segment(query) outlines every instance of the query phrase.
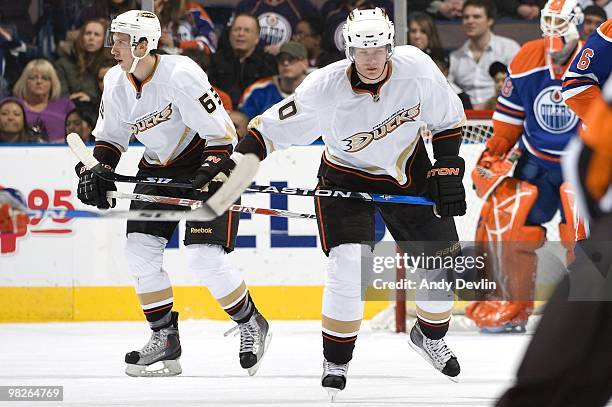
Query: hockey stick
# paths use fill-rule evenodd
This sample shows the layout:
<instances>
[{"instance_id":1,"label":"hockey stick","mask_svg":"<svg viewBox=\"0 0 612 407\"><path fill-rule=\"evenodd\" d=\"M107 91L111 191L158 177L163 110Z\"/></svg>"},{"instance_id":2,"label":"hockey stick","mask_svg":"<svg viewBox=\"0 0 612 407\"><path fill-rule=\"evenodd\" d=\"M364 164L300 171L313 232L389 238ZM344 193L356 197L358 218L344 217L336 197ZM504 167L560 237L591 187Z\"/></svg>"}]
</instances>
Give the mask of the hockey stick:
<instances>
[{"instance_id":1,"label":"hockey stick","mask_svg":"<svg viewBox=\"0 0 612 407\"><path fill-rule=\"evenodd\" d=\"M422 196L396 195L358 192L326 188L320 189L313 189L285 187L279 188L272 186L253 185L247 187L245 192L250 192L285 195L317 197L327 197L355 199L368 202L377 202L394 203L418 205L434 205L434 202L427 198Z\"/></svg>"},{"instance_id":2,"label":"hockey stick","mask_svg":"<svg viewBox=\"0 0 612 407\"><path fill-rule=\"evenodd\" d=\"M183 213L183 219L204 221L214 219L224 213L240 196L249 184L253 176L257 171L259 163L259 159L253 154L245 154L233 170L228 179L223 184L220 189L199 207L191 212ZM72 133L67 136L67 142L72 151L83 164L94 173L105 180L107 174L118 175L113 173L109 173L102 171L102 166L85 145L80 137L76 133ZM170 186L171 179L166 182L160 182L166 186ZM179 187L183 187L191 188L191 184L183 184ZM132 177L120 176L127 178Z\"/></svg>"},{"instance_id":3,"label":"hockey stick","mask_svg":"<svg viewBox=\"0 0 612 407\"><path fill-rule=\"evenodd\" d=\"M196 209L202 205L202 201L198 200L183 198L150 195L130 193L126 193L114 191L109 191L106 197L120 199L128 199L137 201L150 202L190 207L192 209ZM285 210L250 207L239 205L233 205L228 209L234 212L253 214L257 214L280 217L306 219L316 219L316 215L303 213L290 212Z\"/></svg>"},{"instance_id":4,"label":"hockey stick","mask_svg":"<svg viewBox=\"0 0 612 407\"><path fill-rule=\"evenodd\" d=\"M249 192L316 197L327 197L356 199L369 202L381 202L420 205L434 205L433 201L425 197L420 196L396 195L356 192L328 188L316 189L294 188L285 187L279 188L271 186L251 185L242 190ZM100 171L100 167L95 168L99 163L86 147L78 135L73 133L66 138L72 150L85 166L90 169L97 175L102 178L109 181L139 184L154 184L166 187L184 188L191 189L192 183L169 178L152 177L128 176L116 173ZM225 182L224 185L216 195L218 195L228 182ZM233 180L236 169L234 169L231 177ZM255 173L256 169L248 175L251 176ZM211 198L207 202L210 206ZM72 144L68 139L73 139ZM254 156L253 159L258 160ZM74 134L75 137L70 137Z\"/></svg>"},{"instance_id":5,"label":"hockey stick","mask_svg":"<svg viewBox=\"0 0 612 407\"><path fill-rule=\"evenodd\" d=\"M203 216L199 209L190 211L145 210L130 210L126 211L116 210L112 210L105 212L100 212L85 210L47 209L49 210L28 210L27 215L32 218L53 218L57 219L78 218L102 218L107 219L111 218L128 220L151 221L178 221L182 220L197 221L207 221L216 218L216 214L209 215L206 211Z\"/></svg>"}]
</instances>

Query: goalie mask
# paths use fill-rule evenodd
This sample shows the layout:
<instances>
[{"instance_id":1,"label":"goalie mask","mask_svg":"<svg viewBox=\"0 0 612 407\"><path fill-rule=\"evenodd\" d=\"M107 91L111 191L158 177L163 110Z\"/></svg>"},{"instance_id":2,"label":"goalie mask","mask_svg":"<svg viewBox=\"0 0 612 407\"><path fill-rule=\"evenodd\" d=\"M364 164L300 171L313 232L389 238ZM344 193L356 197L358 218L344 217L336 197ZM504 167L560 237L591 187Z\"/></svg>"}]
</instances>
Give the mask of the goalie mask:
<instances>
[{"instance_id":1,"label":"goalie mask","mask_svg":"<svg viewBox=\"0 0 612 407\"><path fill-rule=\"evenodd\" d=\"M353 49L357 48L373 48L386 46L387 52L387 60L391 57L394 47L394 25L389 19L384 10L378 7L373 9L360 10L356 9L351 11L343 27L343 36L345 43L345 53L347 58L354 63Z\"/></svg>"},{"instance_id":2,"label":"goalie mask","mask_svg":"<svg viewBox=\"0 0 612 407\"><path fill-rule=\"evenodd\" d=\"M133 73L138 62L158 46L158 42L161 36L161 28L159 20L155 14L149 11L137 10L131 10L117 16L111 23L110 27L106 35L106 47L113 47L113 42L112 33L119 33L128 34L130 37L130 44L132 56L134 59L129 69L129 73ZM134 52L137 46L142 40L147 40L147 47L144 54L140 57L135 55Z\"/></svg>"},{"instance_id":3,"label":"goalie mask","mask_svg":"<svg viewBox=\"0 0 612 407\"><path fill-rule=\"evenodd\" d=\"M549 56L553 67L558 68L566 64L578 44L579 34L576 26L582 23L583 19L583 15L580 8L577 4L577 0L548 0L541 12L540 26L546 40L547 53Z\"/></svg>"}]
</instances>

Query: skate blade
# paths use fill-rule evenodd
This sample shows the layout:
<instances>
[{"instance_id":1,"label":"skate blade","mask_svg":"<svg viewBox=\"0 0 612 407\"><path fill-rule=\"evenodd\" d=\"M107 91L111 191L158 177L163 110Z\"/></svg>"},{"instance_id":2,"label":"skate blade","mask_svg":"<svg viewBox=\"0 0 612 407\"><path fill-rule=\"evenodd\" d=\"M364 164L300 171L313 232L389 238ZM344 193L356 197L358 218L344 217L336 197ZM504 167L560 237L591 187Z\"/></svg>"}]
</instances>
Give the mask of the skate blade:
<instances>
[{"instance_id":1,"label":"skate blade","mask_svg":"<svg viewBox=\"0 0 612 407\"><path fill-rule=\"evenodd\" d=\"M175 360L167 360L154 363L148 366L132 364L127 364L125 373L129 376L134 377L165 377L178 375L182 373L182 369L180 365L179 358Z\"/></svg>"},{"instance_id":2,"label":"skate blade","mask_svg":"<svg viewBox=\"0 0 612 407\"><path fill-rule=\"evenodd\" d=\"M338 393L340 392L340 389L328 387L325 387L328 393L330 403L334 403Z\"/></svg>"},{"instance_id":3,"label":"skate blade","mask_svg":"<svg viewBox=\"0 0 612 407\"><path fill-rule=\"evenodd\" d=\"M415 344L409 339L408 338L408 343L410 347L414 350L427 362L438 372L448 379L455 383L459 383L458 375L453 377L445 374L436 367L427 354L427 353Z\"/></svg>"},{"instance_id":4,"label":"skate blade","mask_svg":"<svg viewBox=\"0 0 612 407\"><path fill-rule=\"evenodd\" d=\"M272 334L270 330L268 330L264 344L264 350L261 356L261 357L256 364L251 367L247 369L249 376L254 376L258 370L261 363L265 355L268 350L269 343L271 342Z\"/></svg>"},{"instance_id":5,"label":"skate blade","mask_svg":"<svg viewBox=\"0 0 612 407\"><path fill-rule=\"evenodd\" d=\"M494 327L484 327L480 328L480 332L486 334L507 334L505 333L514 334L521 334L526 333L526 324L514 325L510 323L503 324L505 325Z\"/></svg>"}]
</instances>

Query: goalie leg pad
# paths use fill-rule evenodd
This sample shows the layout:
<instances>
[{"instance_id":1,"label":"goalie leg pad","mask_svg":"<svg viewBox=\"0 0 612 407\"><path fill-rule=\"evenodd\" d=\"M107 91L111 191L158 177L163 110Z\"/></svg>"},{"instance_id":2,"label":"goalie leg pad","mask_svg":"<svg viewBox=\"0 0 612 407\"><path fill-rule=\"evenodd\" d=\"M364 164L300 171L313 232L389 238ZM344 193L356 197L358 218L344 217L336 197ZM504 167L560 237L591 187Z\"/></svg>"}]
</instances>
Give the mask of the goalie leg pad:
<instances>
[{"instance_id":1,"label":"goalie leg pad","mask_svg":"<svg viewBox=\"0 0 612 407\"><path fill-rule=\"evenodd\" d=\"M479 221L476 236L476 240L480 251L488 253L486 272L486 278L497 282L497 289L494 296L495 301L485 301L478 304L471 304L466 310L466 315L475 321L478 326L502 326L508 323L515 323L517 318L526 319L533 307L534 283L537 266L537 257L534 251L542 246L545 240L545 229L540 226L529 226L527 219L538 197L538 187L514 178L506 178L496 188L484 204ZM498 300L505 300L497 304Z\"/></svg>"},{"instance_id":2,"label":"goalie leg pad","mask_svg":"<svg viewBox=\"0 0 612 407\"><path fill-rule=\"evenodd\" d=\"M559 224L559 231L561 242L566 250L566 264L570 264L575 258L574 254L575 242L586 239L586 227L584 221L579 213L574 193L567 182L564 182L560 188L560 197L562 205L563 215L564 220L566 221Z\"/></svg>"}]
</instances>

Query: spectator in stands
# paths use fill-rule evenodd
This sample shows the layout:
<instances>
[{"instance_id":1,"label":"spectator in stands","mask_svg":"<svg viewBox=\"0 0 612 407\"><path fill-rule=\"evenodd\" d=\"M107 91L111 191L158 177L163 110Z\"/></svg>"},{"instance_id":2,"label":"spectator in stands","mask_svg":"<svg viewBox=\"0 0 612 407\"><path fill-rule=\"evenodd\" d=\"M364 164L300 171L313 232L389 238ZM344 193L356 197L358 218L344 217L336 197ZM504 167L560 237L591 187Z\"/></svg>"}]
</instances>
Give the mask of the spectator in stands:
<instances>
[{"instance_id":1,"label":"spectator in stands","mask_svg":"<svg viewBox=\"0 0 612 407\"><path fill-rule=\"evenodd\" d=\"M482 109L486 101L494 95L494 83L488 72L490 65L497 60L508 65L520 48L518 43L511 39L495 35L491 30L495 20L496 8L492 0L466 0L463 9L463 27L468 39L462 47L450 53L450 79L468 94L475 109Z\"/></svg>"},{"instance_id":2,"label":"spectator in stands","mask_svg":"<svg viewBox=\"0 0 612 407\"><path fill-rule=\"evenodd\" d=\"M19 65L19 54L25 53L26 49L25 43L17 36L7 29L0 26L0 98L2 98L10 95L10 88L16 79L18 74L22 69Z\"/></svg>"},{"instance_id":3,"label":"spectator in stands","mask_svg":"<svg viewBox=\"0 0 612 407\"><path fill-rule=\"evenodd\" d=\"M408 17L408 43L420 49L429 55L431 55L432 50L441 50L442 47L437 30L431 17L427 14L422 12L417 11L409 14Z\"/></svg>"},{"instance_id":4,"label":"spectator in stands","mask_svg":"<svg viewBox=\"0 0 612 407\"><path fill-rule=\"evenodd\" d=\"M61 97L61 85L55 69L51 63L43 59L34 59L28 63L13 88L13 94L23 101L28 125L36 132L42 134L45 139L53 143L61 143L65 141L65 119L68 113L76 107L69 98Z\"/></svg>"},{"instance_id":5,"label":"spectator in stands","mask_svg":"<svg viewBox=\"0 0 612 407\"><path fill-rule=\"evenodd\" d=\"M580 34L581 40L586 40L601 24L607 20L607 15L604 9L598 6L594 5L590 5L583 10L584 17L584 21L581 28Z\"/></svg>"},{"instance_id":6,"label":"spectator in stands","mask_svg":"<svg viewBox=\"0 0 612 407\"><path fill-rule=\"evenodd\" d=\"M261 114L268 108L292 94L305 78L307 74L308 66L308 56L306 48L298 42L291 41L282 45L277 56L277 66L279 74L272 77L262 79L255 82L246 89L241 97L239 110L245 114L250 119Z\"/></svg>"},{"instance_id":7,"label":"spectator in stands","mask_svg":"<svg viewBox=\"0 0 612 407\"><path fill-rule=\"evenodd\" d=\"M497 61L493 62L489 68L489 73L490 77L494 79L494 84L495 94L489 99L485 102L484 109L487 110L495 110L497 103L497 98L498 98L505 81L507 74L507 65Z\"/></svg>"},{"instance_id":8,"label":"spectator in stands","mask_svg":"<svg viewBox=\"0 0 612 407\"><path fill-rule=\"evenodd\" d=\"M441 49L433 49L430 56L434 62L438 67L443 74L448 79L449 71L449 58L445 52ZM451 87L459 97L465 110L471 110L473 107L470 100L469 96L460 88L450 80L447 81Z\"/></svg>"},{"instance_id":9,"label":"spectator in stands","mask_svg":"<svg viewBox=\"0 0 612 407\"><path fill-rule=\"evenodd\" d=\"M77 37L72 47L70 55L60 58L55 64L62 90L62 95L67 96L75 102L90 103L94 105L98 105L101 96L97 79L97 72L102 65L107 65L113 60L108 48L104 47L106 25L100 20L88 20L80 29Z\"/></svg>"},{"instance_id":10,"label":"spectator in stands","mask_svg":"<svg viewBox=\"0 0 612 407\"><path fill-rule=\"evenodd\" d=\"M276 74L276 62L274 57L256 48L259 41L259 23L255 17L245 14L239 14L234 19L230 28L229 39L230 47L221 49L213 55L209 69L208 74L211 83L229 94L233 104L237 105L240 97L246 88L257 80Z\"/></svg>"},{"instance_id":11,"label":"spectator in stands","mask_svg":"<svg viewBox=\"0 0 612 407\"><path fill-rule=\"evenodd\" d=\"M104 77L109 70L115 65L114 60L103 64L98 68L97 75L96 75L99 92L101 95L104 89Z\"/></svg>"},{"instance_id":12,"label":"spectator in stands","mask_svg":"<svg viewBox=\"0 0 612 407\"><path fill-rule=\"evenodd\" d=\"M234 15L247 14L255 16L258 20L260 28L260 32L259 36L266 52L276 56L281 45L286 42L290 41L298 21L307 17L317 17L319 13L310 0L262 0L241 0L236 7Z\"/></svg>"},{"instance_id":13,"label":"spectator in stands","mask_svg":"<svg viewBox=\"0 0 612 407\"><path fill-rule=\"evenodd\" d=\"M503 17L509 17L527 20L533 20L538 18L540 14L540 10L544 7L546 0L494 0L499 14Z\"/></svg>"},{"instance_id":14,"label":"spectator in stands","mask_svg":"<svg viewBox=\"0 0 612 407\"><path fill-rule=\"evenodd\" d=\"M129 10L136 9L140 9L140 1L134 0L98 0L94 1L90 1L91 5L82 7L76 26L81 26L86 21L92 19L97 19L101 18L109 21L113 19L118 15Z\"/></svg>"},{"instance_id":15,"label":"spectator in stands","mask_svg":"<svg viewBox=\"0 0 612 407\"><path fill-rule=\"evenodd\" d=\"M217 37L215 30L214 23L204 8L198 2L185 2L185 0L155 0L155 14L159 17L162 30L162 35L159 41L159 48L166 50L169 53L179 53L179 50L194 49L210 54L216 52L217 46Z\"/></svg>"},{"instance_id":16,"label":"spectator in stands","mask_svg":"<svg viewBox=\"0 0 612 407\"><path fill-rule=\"evenodd\" d=\"M0 101L0 143L24 143L43 142L44 140L37 134L36 134L29 128L25 119L25 110L20 100L10 97Z\"/></svg>"},{"instance_id":17,"label":"spectator in stands","mask_svg":"<svg viewBox=\"0 0 612 407\"><path fill-rule=\"evenodd\" d=\"M601 7L605 12L607 16L611 16L612 14L612 0L579 0L579 5L584 9L589 6L591 5L595 5Z\"/></svg>"},{"instance_id":18,"label":"spectator in stands","mask_svg":"<svg viewBox=\"0 0 612 407\"><path fill-rule=\"evenodd\" d=\"M25 43L31 43L35 34L35 29L29 11L31 0L0 0L0 24L7 26L7 25L12 25L15 29L12 34L18 35Z\"/></svg>"},{"instance_id":19,"label":"spectator in stands","mask_svg":"<svg viewBox=\"0 0 612 407\"><path fill-rule=\"evenodd\" d=\"M355 9L371 9L378 7L385 10L390 19L393 20L394 5L391 0L327 0L321 8L321 15L325 20L325 24L327 31L324 36L324 48L344 54L344 41L342 33L342 28L350 12Z\"/></svg>"},{"instance_id":20,"label":"spectator in stands","mask_svg":"<svg viewBox=\"0 0 612 407\"><path fill-rule=\"evenodd\" d=\"M345 58L344 54L337 51L333 52L323 48L323 38L325 30L324 21L319 17L309 17L301 20L296 24L293 40L298 42L305 46L308 52L309 67L309 71L326 66L331 63Z\"/></svg>"},{"instance_id":21,"label":"spectator in stands","mask_svg":"<svg viewBox=\"0 0 612 407\"><path fill-rule=\"evenodd\" d=\"M428 13L432 17L438 19L447 19L449 20L462 18L463 0L439 0L435 1L427 0L411 0L409 3L409 10L419 11Z\"/></svg>"},{"instance_id":22,"label":"spectator in stands","mask_svg":"<svg viewBox=\"0 0 612 407\"><path fill-rule=\"evenodd\" d=\"M92 135L92 131L94 126L93 119L90 115L77 109L75 109L67 114L65 125L65 133L68 134L73 133L77 133L85 143L95 141Z\"/></svg>"},{"instance_id":23,"label":"spectator in stands","mask_svg":"<svg viewBox=\"0 0 612 407\"><path fill-rule=\"evenodd\" d=\"M232 120L238 136L238 140L240 140L246 135L248 130L247 128L249 121L245 114L237 110L232 110L234 111L229 112L230 119Z\"/></svg>"}]
</instances>

